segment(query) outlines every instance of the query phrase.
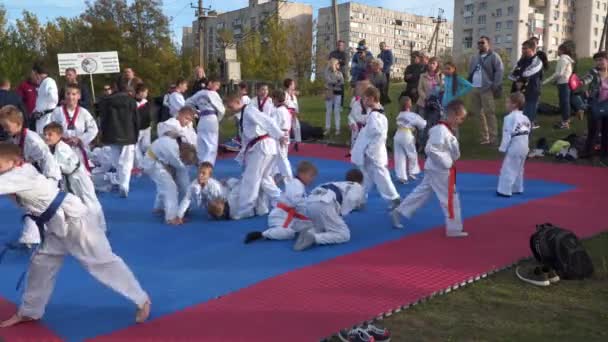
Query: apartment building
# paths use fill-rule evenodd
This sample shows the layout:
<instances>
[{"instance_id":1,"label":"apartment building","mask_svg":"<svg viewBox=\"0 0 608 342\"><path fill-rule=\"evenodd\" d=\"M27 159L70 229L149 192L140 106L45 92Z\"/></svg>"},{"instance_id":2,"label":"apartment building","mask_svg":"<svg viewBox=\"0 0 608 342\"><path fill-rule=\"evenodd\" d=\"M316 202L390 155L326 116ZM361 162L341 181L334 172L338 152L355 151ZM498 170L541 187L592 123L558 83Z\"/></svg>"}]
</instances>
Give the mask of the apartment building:
<instances>
[{"instance_id":1,"label":"apartment building","mask_svg":"<svg viewBox=\"0 0 608 342\"><path fill-rule=\"evenodd\" d=\"M510 62L515 63L519 57L521 44L531 36L537 36L540 40L540 46L548 55L552 59L557 58L557 47L566 40L575 40L577 47L577 55L584 57L592 55L597 49L606 12L607 0L455 0L454 38L456 42L454 50L454 56L462 56L475 50L476 41L482 36L488 36L491 40L495 50L504 50L510 57Z\"/></svg>"},{"instance_id":2,"label":"apartment building","mask_svg":"<svg viewBox=\"0 0 608 342\"><path fill-rule=\"evenodd\" d=\"M375 57L380 53L379 43L384 42L391 48L395 58L395 62L392 72L393 77L402 77L405 68L410 62L410 52L418 50L427 49L436 26L432 18L352 2L338 4L338 23L340 39L346 42L352 56L360 40L365 39L368 47ZM319 9L317 21L316 50L317 54L328 54L335 49L336 45L334 30L333 9L329 7ZM437 55L444 55L451 53L453 37L452 22L443 22L440 27L437 48ZM435 47L431 53L435 53Z\"/></svg>"},{"instance_id":3,"label":"apartment building","mask_svg":"<svg viewBox=\"0 0 608 342\"><path fill-rule=\"evenodd\" d=\"M223 47L219 38L218 32L224 30L231 31L236 42L243 38L246 33L251 30L258 30L263 22L272 16L278 16L281 21L296 25L298 35L307 35L312 42L312 16L313 10L311 5L284 1L272 0L249 0L249 4L247 7L227 12L221 13L213 11L208 13L209 17L204 26L204 47L207 62L221 57ZM198 22L194 21L191 31L195 33L193 41L194 47L198 46L198 38L196 32L198 32Z\"/></svg>"}]
</instances>

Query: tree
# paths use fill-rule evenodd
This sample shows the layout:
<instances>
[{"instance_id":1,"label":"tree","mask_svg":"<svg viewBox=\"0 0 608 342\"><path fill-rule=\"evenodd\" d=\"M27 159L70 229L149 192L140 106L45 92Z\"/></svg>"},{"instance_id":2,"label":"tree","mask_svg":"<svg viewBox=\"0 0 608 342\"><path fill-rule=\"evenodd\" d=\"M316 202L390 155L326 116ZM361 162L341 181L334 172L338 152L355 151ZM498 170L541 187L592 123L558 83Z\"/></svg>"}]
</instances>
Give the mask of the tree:
<instances>
[{"instance_id":1,"label":"tree","mask_svg":"<svg viewBox=\"0 0 608 342\"><path fill-rule=\"evenodd\" d=\"M288 43L289 32L287 26L277 19L272 19L267 22L262 31L262 46L264 53L262 60L263 73L269 81L280 81L285 78L291 64L292 55L286 54Z\"/></svg>"},{"instance_id":2,"label":"tree","mask_svg":"<svg viewBox=\"0 0 608 342\"><path fill-rule=\"evenodd\" d=\"M231 30L225 29L221 29L216 32L218 36L217 40L220 46L224 49L227 47L231 46L235 43L233 31Z\"/></svg>"},{"instance_id":3,"label":"tree","mask_svg":"<svg viewBox=\"0 0 608 342\"><path fill-rule=\"evenodd\" d=\"M293 24L288 25L288 32L293 38L288 41L288 50L291 54L291 60L296 79L301 83L306 80L309 80L312 66L312 23L308 24L300 30Z\"/></svg>"},{"instance_id":4,"label":"tree","mask_svg":"<svg viewBox=\"0 0 608 342\"><path fill-rule=\"evenodd\" d=\"M245 38L237 44L237 55L241 64L242 78L245 79L257 79L262 77L262 60L261 53L262 49L261 40L261 34L257 31L250 31L245 34Z\"/></svg>"}]
</instances>

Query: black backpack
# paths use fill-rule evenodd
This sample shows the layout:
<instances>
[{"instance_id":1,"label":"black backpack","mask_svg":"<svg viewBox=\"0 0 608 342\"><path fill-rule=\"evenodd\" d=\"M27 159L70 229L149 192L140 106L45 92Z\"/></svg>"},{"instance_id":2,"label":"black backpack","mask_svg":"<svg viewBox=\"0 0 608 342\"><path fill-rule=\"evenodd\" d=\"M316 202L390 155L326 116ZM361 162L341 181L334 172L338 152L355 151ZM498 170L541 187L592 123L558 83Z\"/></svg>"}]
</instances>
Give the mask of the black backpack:
<instances>
[{"instance_id":1,"label":"black backpack","mask_svg":"<svg viewBox=\"0 0 608 342\"><path fill-rule=\"evenodd\" d=\"M546 266L553 268L562 279L583 279L591 276L594 271L593 265L590 257L577 237L573 232L559 228L549 223L537 225L537 230L530 238L530 247L535 257L538 261Z\"/></svg>"}]
</instances>

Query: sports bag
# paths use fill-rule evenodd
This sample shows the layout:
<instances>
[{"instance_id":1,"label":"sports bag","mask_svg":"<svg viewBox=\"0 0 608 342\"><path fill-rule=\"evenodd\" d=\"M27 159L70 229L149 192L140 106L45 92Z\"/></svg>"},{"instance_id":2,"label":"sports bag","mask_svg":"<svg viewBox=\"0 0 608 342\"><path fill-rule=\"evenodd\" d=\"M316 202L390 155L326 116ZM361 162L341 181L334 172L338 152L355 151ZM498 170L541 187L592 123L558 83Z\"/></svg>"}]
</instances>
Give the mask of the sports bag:
<instances>
[{"instance_id":1,"label":"sports bag","mask_svg":"<svg viewBox=\"0 0 608 342\"><path fill-rule=\"evenodd\" d=\"M591 259L576 235L572 232L555 226L550 223L537 225L537 231L530 237L530 246L536 260L545 265L554 269L561 278L566 279L583 279L589 277L593 274L594 270Z\"/></svg>"},{"instance_id":2,"label":"sports bag","mask_svg":"<svg viewBox=\"0 0 608 342\"><path fill-rule=\"evenodd\" d=\"M575 91L584 84L582 82L576 73L572 73L568 81L568 84L571 91Z\"/></svg>"}]
</instances>

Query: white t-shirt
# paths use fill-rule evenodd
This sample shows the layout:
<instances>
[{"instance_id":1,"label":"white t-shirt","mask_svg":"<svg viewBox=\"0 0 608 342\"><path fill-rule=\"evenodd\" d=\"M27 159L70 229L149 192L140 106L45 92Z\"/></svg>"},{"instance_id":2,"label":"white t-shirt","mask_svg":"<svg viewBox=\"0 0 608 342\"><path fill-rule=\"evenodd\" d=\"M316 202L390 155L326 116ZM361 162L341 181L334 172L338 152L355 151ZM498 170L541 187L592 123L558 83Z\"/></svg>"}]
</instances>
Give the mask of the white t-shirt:
<instances>
[{"instance_id":1,"label":"white t-shirt","mask_svg":"<svg viewBox=\"0 0 608 342\"><path fill-rule=\"evenodd\" d=\"M480 63L478 63L475 70L473 74L472 81L473 87L477 88L481 88L482 86L482 64L484 60L488 55L487 53L485 54L481 54L480 57Z\"/></svg>"}]
</instances>

